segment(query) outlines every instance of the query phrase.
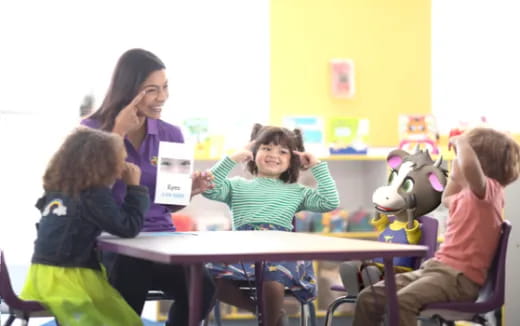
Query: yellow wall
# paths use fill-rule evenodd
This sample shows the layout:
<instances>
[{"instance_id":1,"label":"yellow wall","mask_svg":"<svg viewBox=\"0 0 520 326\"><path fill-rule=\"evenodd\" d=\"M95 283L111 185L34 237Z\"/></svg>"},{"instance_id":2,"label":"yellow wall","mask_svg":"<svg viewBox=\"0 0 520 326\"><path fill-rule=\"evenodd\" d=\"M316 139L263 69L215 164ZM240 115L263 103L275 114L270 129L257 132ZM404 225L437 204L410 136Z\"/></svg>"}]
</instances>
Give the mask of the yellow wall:
<instances>
[{"instance_id":1,"label":"yellow wall","mask_svg":"<svg viewBox=\"0 0 520 326\"><path fill-rule=\"evenodd\" d=\"M369 146L396 146L398 141L397 122L399 113L431 113L430 83L430 0L271 0L271 99L270 116L272 124L281 124L284 115L320 115L324 117L341 116L366 117L370 119L370 129ZM356 93L352 99L338 99L331 96L329 60L333 58L349 58L354 60Z\"/></svg>"}]
</instances>

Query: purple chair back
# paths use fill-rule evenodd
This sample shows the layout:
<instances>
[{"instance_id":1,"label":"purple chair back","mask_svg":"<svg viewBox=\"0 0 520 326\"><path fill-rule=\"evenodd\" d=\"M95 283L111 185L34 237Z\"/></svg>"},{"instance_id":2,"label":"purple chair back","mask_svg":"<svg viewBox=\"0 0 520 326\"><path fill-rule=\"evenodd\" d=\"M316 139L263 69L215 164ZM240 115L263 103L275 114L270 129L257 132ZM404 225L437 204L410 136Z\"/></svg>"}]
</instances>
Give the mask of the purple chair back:
<instances>
[{"instance_id":1,"label":"purple chair back","mask_svg":"<svg viewBox=\"0 0 520 326\"><path fill-rule=\"evenodd\" d=\"M413 265L413 269L418 269L423 261L427 260L433 257L437 249L438 239L438 220L434 218L427 216L422 216L417 218L416 218L421 225L422 234L418 245L423 245L428 247L428 251L424 257L416 257ZM390 223L394 222L395 216L389 216Z\"/></svg>"},{"instance_id":2,"label":"purple chair back","mask_svg":"<svg viewBox=\"0 0 520 326\"><path fill-rule=\"evenodd\" d=\"M438 237L438 220L434 218L427 216L423 216L416 219L421 223L422 232L421 239L418 245L423 245L428 247L427 254L423 257L416 257L414 265L414 269L418 269L422 262L433 257L437 249Z\"/></svg>"},{"instance_id":3,"label":"purple chair back","mask_svg":"<svg viewBox=\"0 0 520 326\"><path fill-rule=\"evenodd\" d=\"M12 287L7 266L5 262L4 255L3 251L0 248L0 296L7 305L11 311L21 311L25 313L35 312L40 311L45 311L45 309L39 302L33 301L28 301L22 300L17 296Z\"/></svg>"},{"instance_id":4,"label":"purple chair back","mask_svg":"<svg viewBox=\"0 0 520 326\"><path fill-rule=\"evenodd\" d=\"M489 270L486 282L480 290L477 300L473 302L450 302L434 303L426 305L421 313L421 316L432 316L437 315L446 320L472 320L475 315L483 314L498 309L504 304L505 298L505 278L506 258L508 242L512 226L508 220L504 220L502 224L500 241L493 260ZM444 318L446 315L451 317Z\"/></svg>"}]
</instances>

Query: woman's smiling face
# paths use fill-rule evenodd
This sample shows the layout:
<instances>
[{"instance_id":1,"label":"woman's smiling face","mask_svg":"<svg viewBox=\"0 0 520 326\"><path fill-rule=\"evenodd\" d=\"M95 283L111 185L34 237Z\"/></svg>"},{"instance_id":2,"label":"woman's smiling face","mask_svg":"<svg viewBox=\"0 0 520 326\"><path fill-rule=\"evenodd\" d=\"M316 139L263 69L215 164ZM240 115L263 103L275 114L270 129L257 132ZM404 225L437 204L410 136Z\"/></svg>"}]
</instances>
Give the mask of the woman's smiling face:
<instances>
[{"instance_id":1,"label":"woman's smiling face","mask_svg":"<svg viewBox=\"0 0 520 326\"><path fill-rule=\"evenodd\" d=\"M159 119L164 105L169 96L168 86L168 82L165 70L163 69L152 72L139 88L139 92L146 91L146 95L142 99L137 105L140 115L154 119Z\"/></svg>"}]
</instances>

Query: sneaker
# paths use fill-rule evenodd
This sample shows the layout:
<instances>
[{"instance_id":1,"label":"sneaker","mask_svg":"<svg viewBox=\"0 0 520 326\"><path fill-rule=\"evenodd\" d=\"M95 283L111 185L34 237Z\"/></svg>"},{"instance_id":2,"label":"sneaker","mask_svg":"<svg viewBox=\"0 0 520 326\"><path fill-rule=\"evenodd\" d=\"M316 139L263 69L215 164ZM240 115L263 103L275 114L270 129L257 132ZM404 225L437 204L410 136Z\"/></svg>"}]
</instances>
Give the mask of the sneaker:
<instances>
[{"instance_id":1,"label":"sneaker","mask_svg":"<svg viewBox=\"0 0 520 326\"><path fill-rule=\"evenodd\" d=\"M366 287L376 283L381 280L382 273L380 269L376 266L372 265L369 265L364 267L361 273L361 277L364 285Z\"/></svg>"},{"instance_id":2,"label":"sneaker","mask_svg":"<svg viewBox=\"0 0 520 326\"><path fill-rule=\"evenodd\" d=\"M281 316L278 322L278 325L276 326L289 326L290 324L288 315L286 311L284 310L281 311Z\"/></svg>"}]
</instances>

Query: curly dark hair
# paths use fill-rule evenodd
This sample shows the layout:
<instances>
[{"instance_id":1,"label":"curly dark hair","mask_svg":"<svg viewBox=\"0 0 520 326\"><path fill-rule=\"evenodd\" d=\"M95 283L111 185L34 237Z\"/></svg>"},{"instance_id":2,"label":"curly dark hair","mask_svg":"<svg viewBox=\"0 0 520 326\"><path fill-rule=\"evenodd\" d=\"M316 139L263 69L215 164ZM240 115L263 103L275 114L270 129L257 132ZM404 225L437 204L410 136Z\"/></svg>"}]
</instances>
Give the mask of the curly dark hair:
<instances>
[{"instance_id":1,"label":"curly dark hair","mask_svg":"<svg viewBox=\"0 0 520 326\"><path fill-rule=\"evenodd\" d=\"M502 186L506 186L514 181L519 177L520 171L520 148L516 141L506 134L490 128L478 127L469 130L467 135L469 143L475 152L478 158L483 171L485 175L498 181Z\"/></svg>"},{"instance_id":2,"label":"curly dark hair","mask_svg":"<svg viewBox=\"0 0 520 326\"><path fill-rule=\"evenodd\" d=\"M251 174L256 175L258 171L255 161L257 152L261 144L262 145L267 145L271 144L278 145L288 148L291 155L288 169L280 175L280 179L286 183L293 183L297 181L299 176L299 172L301 168L301 164L299 156L293 153L294 150L303 152L304 148L302 134L299 129L295 129L292 131L282 127L270 126L263 126L258 123L254 125L251 135L250 140L255 142L252 148L253 160L249 161L247 165L248 170Z\"/></svg>"},{"instance_id":3,"label":"curly dark hair","mask_svg":"<svg viewBox=\"0 0 520 326\"><path fill-rule=\"evenodd\" d=\"M116 180L122 169L125 158L122 154L124 150L124 146L122 138L118 135L86 127L78 127L69 135L50 161L43 177L43 186L46 191L53 191L60 192L75 197L82 191L90 187L97 186L108 186Z\"/></svg>"}]
</instances>

